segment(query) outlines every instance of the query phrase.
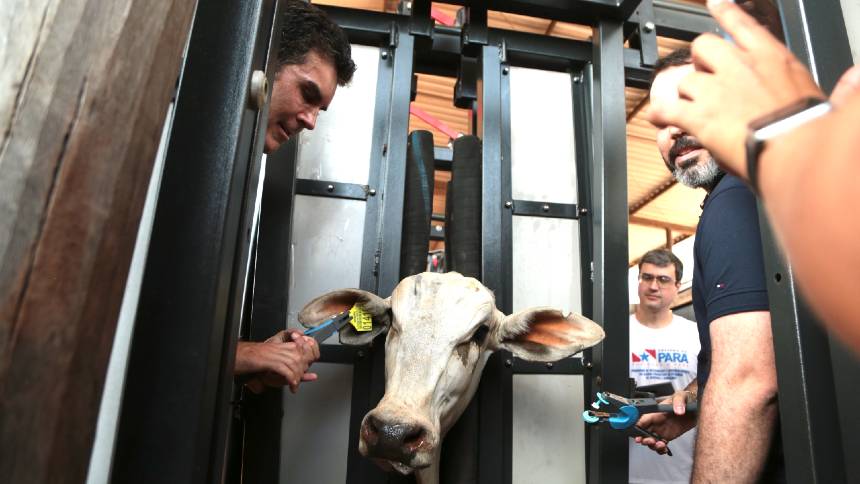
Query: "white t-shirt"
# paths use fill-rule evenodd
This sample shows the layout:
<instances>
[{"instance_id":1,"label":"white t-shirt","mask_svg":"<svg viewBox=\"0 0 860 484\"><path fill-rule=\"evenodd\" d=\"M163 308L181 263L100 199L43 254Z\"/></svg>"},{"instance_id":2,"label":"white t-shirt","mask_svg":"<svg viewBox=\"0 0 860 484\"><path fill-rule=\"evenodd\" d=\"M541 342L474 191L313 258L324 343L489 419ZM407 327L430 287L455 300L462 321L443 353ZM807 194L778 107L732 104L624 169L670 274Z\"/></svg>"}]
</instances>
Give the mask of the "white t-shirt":
<instances>
[{"instance_id":1,"label":"white t-shirt","mask_svg":"<svg viewBox=\"0 0 860 484\"><path fill-rule=\"evenodd\" d=\"M630 315L630 377L635 379L637 387L659 383L670 382L675 390L683 389L696 378L697 366L697 357L701 347L696 323L676 315L667 327L656 329L650 328L638 322L634 313ZM648 448L636 443L631 438L629 445L629 482L642 484L663 483L689 483L692 468L695 428L670 442L669 446L674 456L660 455Z\"/></svg>"}]
</instances>

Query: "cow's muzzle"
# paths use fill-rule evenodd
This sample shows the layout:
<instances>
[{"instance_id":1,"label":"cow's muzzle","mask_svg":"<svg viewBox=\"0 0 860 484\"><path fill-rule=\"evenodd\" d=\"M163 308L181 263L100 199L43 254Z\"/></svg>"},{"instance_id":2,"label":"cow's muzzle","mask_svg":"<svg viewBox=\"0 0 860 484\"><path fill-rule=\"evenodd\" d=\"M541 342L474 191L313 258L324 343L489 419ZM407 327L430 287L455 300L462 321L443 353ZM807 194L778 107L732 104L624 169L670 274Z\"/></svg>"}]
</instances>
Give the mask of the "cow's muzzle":
<instances>
[{"instance_id":1,"label":"cow's muzzle","mask_svg":"<svg viewBox=\"0 0 860 484\"><path fill-rule=\"evenodd\" d=\"M429 458L434 445L431 441L431 432L426 426L414 421L386 418L374 412L367 415L362 424L360 450L369 457L401 463L412 468L420 468L428 466L430 462Z\"/></svg>"}]
</instances>

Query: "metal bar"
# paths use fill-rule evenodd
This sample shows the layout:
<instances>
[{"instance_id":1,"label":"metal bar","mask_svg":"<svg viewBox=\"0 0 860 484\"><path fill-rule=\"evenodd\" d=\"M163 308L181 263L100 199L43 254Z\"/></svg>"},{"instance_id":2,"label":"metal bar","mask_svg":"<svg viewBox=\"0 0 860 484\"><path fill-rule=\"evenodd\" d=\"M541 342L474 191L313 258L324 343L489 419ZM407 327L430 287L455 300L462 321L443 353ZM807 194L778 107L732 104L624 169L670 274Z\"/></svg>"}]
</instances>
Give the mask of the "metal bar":
<instances>
[{"instance_id":1,"label":"metal bar","mask_svg":"<svg viewBox=\"0 0 860 484\"><path fill-rule=\"evenodd\" d=\"M434 156L435 162L434 164L435 170L451 171L451 165L453 158L453 152L450 148L434 147Z\"/></svg>"},{"instance_id":2,"label":"metal bar","mask_svg":"<svg viewBox=\"0 0 860 484\"><path fill-rule=\"evenodd\" d=\"M493 10L542 18L582 24L591 24L603 18L622 20L626 19L636 7L638 0L496 0L491 3ZM472 0L452 0L447 3L464 4L469 5L479 3Z\"/></svg>"},{"instance_id":3,"label":"metal bar","mask_svg":"<svg viewBox=\"0 0 860 484\"><path fill-rule=\"evenodd\" d=\"M512 200L510 208L513 215L544 217L552 218L575 219L579 219L580 215L577 204L568 204L543 202L520 200Z\"/></svg>"},{"instance_id":4,"label":"metal bar","mask_svg":"<svg viewBox=\"0 0 860 484\"><path fill-rule=\"evenodd\" d=\"M407 117L411 85L411 73L395 73L396 59L413 55L412 43L405 47L394 38L406 26L403 19L399 19L395 16L384 16L386 29L385 45L398 44L394 49L383 47L380 51L380 59L378 65L377 86L369 179L371 185L388 189L386 183L390 160L389 142L395 119L391 113L397 109L404 111ZM386 474L358 453L360 427L363 417L377 402L381 396L380 387L384 388L383 370L384 360L384 346L365 348L358 354L354 364L347 469L346 484L368 484L387 482ZM384 203L387 197L376 196L367 198L360 279L360 288L378 294L384 235L382 227L384 218L391 208ZM402 219L402 196L405 173L405 144L407 137L406 131L397 131L403 140L400 194L400 213L391 216ZM393 269L394 274L399 273L399 246L393 249L398 266ZM392 96L397 84L399 99ZM400 121L402 126L406 126L405 121Z\"/></svg>"},{"instance_id":5,"label":"metal bar","mask_svg":"<svg viewBox=\"0 0 860 484\"><path fill-rule=\"evenodd\" d=\"M500 29L489 29L488 42L495 45L500 45L504 41L506 53L506 60L512 65L517 65L541 68L547 70L568 70L572 62L581 64L591 61L592 51L591 43L589 42Z\"/></svg>"},{"instance_id":6,"label":"metal bar","mask_svg":"<svg viewBox=\"0 0 860 484\"><path fill-rule=\"evenodd\" d=\"M605 20L596 24L594 31L593 145L592 186L593 207L590 211L593 221L594 274L593 319L600 324L611 337L592 350L594 369L594 389L624 394L628 387L628 328L627 245L626 126L625 115L623 29L621 22ZM617 432L592 431L590 438L589 482L614 483L628 482L627 447L626 437Z\"/></svg>"},{"instance_id":7,"label":"metal bar","mask_svg":"<svg viewBox=\"0 0 860 484\"><path fill-rule=\"evenodd\" d=\"M778 244L766 220L763 209L759 207L762 235L762 242L768 285L779 393L782 439L789 482L857 482L860 477L860 467L855 456L860 428L851 405L860 404L854 385L836 385L835 380L856 382L860 377L860 365L852 358L844 358L843 348L833 344L797 290L791 266L780 256ZM808 66L816 79L825 91L830 91L843 71L853 63L841 10L838 2L812 3L800 0L778 0L787 44L798 58Z\"/></svg>"},{"instance_id":8,"label":"metal bar","mask_svg":"<svg viewBox=\"0 0 860 484\"><path fill-rule=\"evenodd\" d=\"M592 202L592 177L593 140L591 136L593 129L592 100L593 66L589 64L571 74L571 80L577 175L577 192L581 215L579 223L581 282L581 305L580 312L585 316L593 319L593 235L592 218L588 216ZM583 352L582 359L586 372L583 376L583 408L588 408L593 390L593 351L589 349ZM590 458L592 445L591 431L586 431L585 438L586 477L591 474Z\"/></svg>"},{"instance_id":9,"label":"metal bar","mask_svg":"<svg viewBox=\"0 0 860 484\"><path fill-rule=\"evenodd\" d=\"M247 91L253 69L265 70L275 53L270 47L277 1L257 1L198 4L174 119L131 348L119 424L112 478L118 482L221 482L223 472L233 367L250 241L255 186L261 158L263 139L268 109L250 110ZM271 68L268 73L270 84L276 72Z\"/></svg>"},{"instance_id":10,"label":"metal bar","mask_svg":"<svg viewBox=\"0 0 860 484\"><path fill-rule=\"evenodd\" d=\"M375 191L371 191L368 186L349 183L335 182L322 180L298 179L296 181L295 194L347 199L360 200L366 200L369 194L375 194Z\"/></svg>"},{"instance_id":11,"label":"metal bar","mask_svg":"<svg viewBox=\"0 0 860 484\"><path fill-rule=\"evenodd\" d=\"M377 291L380 296L387 297L399 282L400 250L404 193L410 93L413 70L413 36L401 30L397 35L397 48L389 56L389 60L392 64L392 83L389 128L386 139L387 149L383 155L386 159L385 168L385 182L382 195L382 216L380 220L380 251L379 278Z\"/></svg>"},{"instance_id":12,"label":"metal bar","mask_svg":"<svg viewBox=\"0 0 860 484\"><path fill-rule=\"evenodd\" d=\"M322 344L320 347L320 362L339 364L347 364L352 365L359 356L359 352L363 356L365 350L358 348L334 344ZM338 337L333 335L332 340Z\"/></svg>"},{"instance_id":13,"label":"metal bar","mask_svg":"<svg viewBox=\"0 0 860 484\"><path fill-rule=\"evenodd\" d=\"M592 83L593 77L591 65L587 65L582 69L571 74L571 80L575 142L577 173L577 185L578 203L580 215L580 257L582 298L582 314L591 318L593 314L593 234L592 219L587 217L592 201L592 167L590 161L593 157L593 141L591 135L593 131L592 112ZM585 379L586 386L590 384L590 379Z\"/></svg>"},{"instance_id":14,"label":"metal bar","mask_svg":"<svg viewBox=\"0 0 860 484\"><path fill-rule=\"evenodd\" d=\"M256 266L249 336L250 341L263 341L284 328L287 317L291 255L290 249L297 152L297 141L293 138L285 147L268 156L266 173L261 204L259 232L257 247L257 260L266 262ZM242 479L247 482L273 482L279 478L282 437L281 431L283 389L273 388L259 395L248 392L244 393L241 400L241 414L244 425Z\"/></svg>"},{"instance_id":15,"label":"metal bar","mask_svg":"<svg viewBox=\"0 0 860 484\"><path fill-rule=\"evenodd\" d=\"M431 224L430 233L430 240L445 241L445 230L444 225Z\"/></svg>"},{"instance_id":16,"label":"metal bar","mask_svg":"<svg viewBox=\"0 0 860 484\"><path fill-rule=\"evenodd\" d=\"M825 92L830 92L843 72L853 65L853 61L844 20L839 2L812 2L801 0L778 0L787 45L798 58L809 68L816 80Z\"/></svg>"},{"instance_id":17,"label":"metal bar","mask_svg":"<svg viewBox=\"0 0 860 484\"><path fill-rule=\"evenodd\" d=\"M510 301L504 288L506 281L502 266L504 262L504 249L502 241L503 195L503 122L501 49L496 45L489 45L482 48L481 56L482 88L481 99L483 103L482 120L483 147L482 152L482 283L496 293L496 306L504 312L510 313ZM479 418L479 467L478 484L506 484L511 482L510 408L512 397L512 376L510 370L503 362L511 356L506 352L499 352L490 357L485 368L478 392Z\"/></svg>"},{"instance_id":18,"label":"metal bar","mask_svg":"<svg viewBox=\"0 0 860 484\"><path fill-rule=\"evenodd\" d=\"M580 375L584 374L585 370L582 359L570 357L556 362L546 363L528 361L517 358L513 358L511 362L511 369L513 374L548 374L571 375Z\"/></svg>"},{"instance_id":19,"label":"metal bar","mask_svg":"<svg viewBox=\"0 0 860 484\"><path fill-rule=\"evenodd\" d=\"M657 35L682 40L691 41L702 33L716 31L717 25L705 8L697 7L658 0L653 0L654 18Z\"/></svg>"},{"instance_id":20,"label":"metal bar","mask_svg":"<svg viewBox=\"0 0 860 484\"><path fill-rule=\"evenodd\" d=\"M498 29L488 29L487 42L498 45L505 41L510 64L549 70L566 71L574 64L590 63L593 50L590 42ZM378 44L388 38L392 24L397 23L402 16L384 13L322 5L323 9L349 34L351 41L373 44ZM432 35L432 48L416 53L415 64L418 71L456 77L456 66L462 53L461 30L447 27L435 26ZM624 49L625 74L628 86L649 89L652 69L641 65L641 54L639 49ZM713 21L709 20L708 29L693 28L691 39L700 32L713 30ZM671 36L673 27L666 27L669 31L663 33L658 22L658 35ZM659 22L660 7L654 7ZM472 39L470 45L476 42Z\"/></svg>"},{"instance_id":21,"label":"metal bar","mask_svg":"<svg viewBox=\"0 0 860 484\"><path fill-rule=\"evenodd\" d=\"M658 59L657 36L656 29L654 8L651 0L641 0L638 11L640 20L637 31L638 33L638 46L640 50L640 65L644 67L653 67L656 63Z\"/></svg>"},{"instance_id":22,"label":"metal bar","mask_svg":"<svg viewBox=\"0 0 860 484\"><path fill-rule=\"evenodd\" d=\"M431 16L432 9L430 0L411 0L410 5L410 32L413 36L422 37L431 37L434 22Z\"/></svg>"},{"instance_id":23,"label":"metal bar","mask_svg":"<svg viewBox=\"0 0 860 484\"><path fill-rule=\"evenodd\" d=\"M488 44L488 18L486 5L476 5L474 6L466 7L466 17L467 21L462 30L461 35L462 54L469 57L477 57L483 47Z\"/></svg>"}]
</instances>

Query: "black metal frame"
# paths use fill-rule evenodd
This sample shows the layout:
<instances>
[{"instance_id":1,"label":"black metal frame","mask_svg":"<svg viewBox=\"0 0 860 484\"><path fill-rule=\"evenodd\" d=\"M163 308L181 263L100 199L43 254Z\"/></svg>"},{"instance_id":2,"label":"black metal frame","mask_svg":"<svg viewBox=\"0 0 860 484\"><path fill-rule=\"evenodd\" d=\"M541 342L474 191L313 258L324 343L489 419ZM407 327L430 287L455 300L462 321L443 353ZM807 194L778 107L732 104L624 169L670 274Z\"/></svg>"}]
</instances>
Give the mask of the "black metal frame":
<instances>
[{"instance_id":1,"label":"black metal frame","mask_svg":"<svg viewBox=\"0 0 860 484\"><path fill-rule=\"evenodd\" d=\"M593 376L591 389L623 394L627 392L629 374L628 341L627 234L626 125L623 61L623 26L621 22L606 20L598 23L594 29L594 58L592 76L592 161L590 177L592 201L589 214L592 221L593 252L593 319L602 325L610 337L592 349ZM627 460L618 457L627 455L628 442L622 433L601 431L589 427L588 482L626 482L628 478Z\"/></svg>"},{"instance_id":2,"label":"black metal frame","mask_svg":"<svg viewBox=\"0 0 860 484\"><path fill-rule=\"evenodd\" d=\"M767 222L765 212L759 207L763 250L765 258L779 393L780 422L788 482L807 483L860 482L860 464L855 455L859 441L860 420L853 409L860 404L860 394L855 389L860 377L860 363L840 344L830 338L798 291L791 267L783 258L778 243ZM824 90L830 92L843 71L853 64L843 16L838 2L810 4L796 0L779 0L787 46L809 67Z\"/></svg>"},{"instance_id":3,"label":"black metal frame","mask_svg":"<svg viewBox=\"0 0 860 484\"><path fill-rule=\"evenodd\" d=\"M615 240L626 237L626 226L597 224L627 199L609 189L624 183L624 170L613 170L610 180L602 179L604 158L623 165L624 152L608 152L624 85L645 86L653 57L652 32L644 32L641 19L655 18L658 33L678 27L661 5L639 7L640 0L499 0L493 7L500 10L598 26L597 44L487 28L485 2L460 1L471 8L463 30L436 26L429 20L429 0L415 1L411 17L330 7L324 9L346 29L352 42L381 46L376 103L369 186L295 179L296 142L270 159L257 251L251 254L253 206L266 108L257 113L249 108L246 91L251 68L265 69L274 53L269 47L281 6L277 0L258 0L236 4L199 4L177 107L133 342L118 435L113 479L124 482L235 480L241 467L242 479L255 482L276 480L279 475L281 392L271 391L258 397L243 396L234 413L246 417L235 431L244 454L241 466L223 464L228 431L233 358L242 314L248 256L267 260L256 269L248 337L261 340L280 330L287 306L287 281L293 200L296 193L366 200L366 219L360 288L387 296L398 282L408 112L413 70L455 76L462 55L480 54L484 93L484 283L495 291L500 310L511 311L511 218L517 214L555 216L581 220L583 311L601 321L607 314L609 302L591 287L607 288L608 260L627 260ZM601 154L592 168L580 162L578 204L547 204L516 200L508 211L502 203L510 198L510 121L507 64L573 73L577 160ZM480 483L510 483L512 374L554 373L594 375L585 385L610 388L627 373L600 361L606 349L597 353L594 368L590 356L537 366L499 353L487 365L478 399L480 407ZM383 396L383 346L356 349L323 344L321 361L354 365L347 482L353 483L392 482L399 480L386 475L356 453L360 418ZM625 18L637 25L639 48L623 48ZM596 105L612 105L612 122L593 109ZM450 167L450 153L437 153L437 167ZM233 55L211 57L213 46ZM603 258L589 271L592 255ZM589 138L592 125L602 136ZM603 474L606 463L591 468ZM200 129L201 118L211 129ZM600 442L600 453L611 448Z\"/></svg>"},{"instance_id":4,"label":"black metal frame","mask_svg":"<svg viewBox=\"0 0 860 484\"><path fill-rule=\"evenodd\" d=\"M259 170L268 108L252 109L248 89L253 69L264 70L273 63L275 49L271 49L281 4L274 0L202 3L197 8L175 112L130 351L111 479L117 482L220 482L224 473L234 356L243 301ZM209 55L213 50L233 53L223 58ZM274 68L268 70L269 83L273 82Z\"/></svg>"}]
</instances>

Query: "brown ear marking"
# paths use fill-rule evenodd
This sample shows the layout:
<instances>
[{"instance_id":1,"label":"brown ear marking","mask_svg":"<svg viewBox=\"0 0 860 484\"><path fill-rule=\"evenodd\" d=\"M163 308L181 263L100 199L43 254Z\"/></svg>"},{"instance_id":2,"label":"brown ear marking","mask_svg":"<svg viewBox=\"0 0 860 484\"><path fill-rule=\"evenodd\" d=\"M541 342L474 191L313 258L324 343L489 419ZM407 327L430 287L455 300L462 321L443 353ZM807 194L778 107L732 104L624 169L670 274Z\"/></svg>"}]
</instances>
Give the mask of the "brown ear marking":
<instances>
[{"instance_id":1,"label":"brown ear marking","mask_svg":"<svg viewBox=\"0 0 860 484\"><path fill-rule=\"evenodd\" d=\"M554 317L543 320L539 318L532 323L530 332L516 336L515 340L519 342L529 342L550 347L563 348L571 344L571 340L560 336L570 333L570 323L562 318Z\"/></svg>"}]
</instances>

